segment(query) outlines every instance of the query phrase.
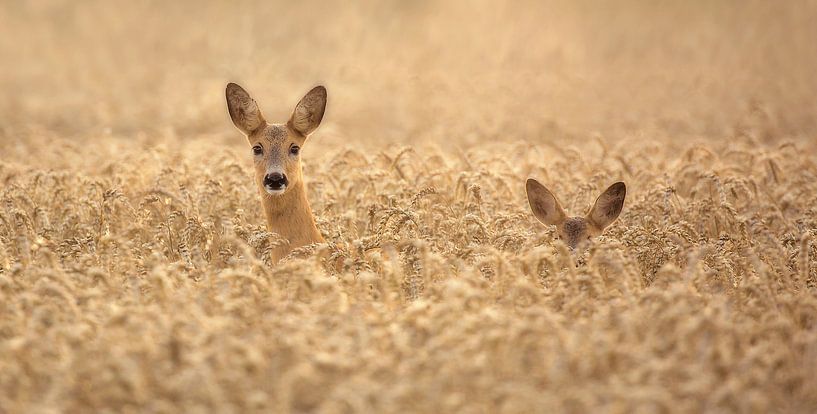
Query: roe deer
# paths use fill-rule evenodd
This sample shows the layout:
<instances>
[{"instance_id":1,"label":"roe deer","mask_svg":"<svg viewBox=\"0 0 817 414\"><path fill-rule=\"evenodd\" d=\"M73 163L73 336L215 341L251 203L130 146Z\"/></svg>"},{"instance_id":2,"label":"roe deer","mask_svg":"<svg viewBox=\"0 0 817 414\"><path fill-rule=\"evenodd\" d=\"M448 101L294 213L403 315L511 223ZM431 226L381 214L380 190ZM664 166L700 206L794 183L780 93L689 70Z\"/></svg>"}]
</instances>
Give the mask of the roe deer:
<instances>
[{"instance_id":1,"label":"roe deer","mask_svg":"<svg viewBox=\"0 0 817 414\"><path fill-rule=\"evenodd\" d=\"M288 122L284 124L271 124L266 121L256 103L244 89L235 83L229 83L226 88L226 99L230 116L235 126L247 136L253 155L255 170L255 181L258 186L269 232L276 233L288 241L288 245L276 247L271 253L273 263L277 262L295 248L324 241L315 224L314 218L307 198L300 161L300 150L309 136L319 125L324 114L327 98L326 88L318 86L309 91L296 106Z\"/></svg>"},{"instance_id":2,"label":"roe deer","mask_svg":"<svg viewBox=\"0 0 817 414\"><path fill-rule=\"evenodd\" d=\"M529 178L526 183L526 191L531 210L536 218L543 224L556 226L558 237L562 239L570 249L574 249L582 242L601 234L606 227L616 220L622 210L626 193L626 185L622 182L616 182L606 189L597 199L586 217L567 217L561 205L553 193L535 179Z\"/></svg>"}]
</instances>

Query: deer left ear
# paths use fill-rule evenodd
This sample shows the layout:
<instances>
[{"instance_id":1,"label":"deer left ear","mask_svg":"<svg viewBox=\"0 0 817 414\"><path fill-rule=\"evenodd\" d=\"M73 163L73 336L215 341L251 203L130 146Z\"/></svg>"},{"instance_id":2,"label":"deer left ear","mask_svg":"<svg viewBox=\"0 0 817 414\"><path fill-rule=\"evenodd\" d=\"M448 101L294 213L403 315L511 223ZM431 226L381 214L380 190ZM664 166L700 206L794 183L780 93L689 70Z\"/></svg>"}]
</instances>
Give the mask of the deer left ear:
<instances>
[{"instance_id":1,"label":"deer left ear","mask_svg":"<svg viewBox=\"0 0 817 414\"><path fill-rule=\"evenodd\" d=\"M229 113L235 126L245 134L249 136L253 132L266 123L257 104L245 90L240 86L234 83L229 83L226 88L226 97Z\"/></svg>"},{"instance_id":2,"label":"deer left ear","mask_svg":"<svg viewBox=\"0 0 817 414\"><path fill-rule=\"evenodd\" d=\"M531 210L535 217L542 223L548 225L561 225L565 221L567 217L562 207L559 202L550 190L533 178L529 178L526 182L526 192Z\"/></svg>"},{"instance_id":3,"label":"deer left ear","mask_svg":"<svg viewBox=\"0 0 817 414\"><path fill-rule=\"evenodd\" d=\"M324 86L316 86L303 97L297 105L288 123L290 127L297 131L304 136L311 134L320 124L324 114L327 100L327 92Z\"/></svg>"},{"instance_id":4,"label":"deer left ear","mask_svg":"<svg viewBox=\"0 0 817 414\"><path fill-rule=\"evenodd\" d=\"M588 220L596 226L600 230L605 228L615 221L622 211L626 193L626 185L622 182L617 182L606 189L596 200L588 216Z\"/></svg>"}]
</instances>

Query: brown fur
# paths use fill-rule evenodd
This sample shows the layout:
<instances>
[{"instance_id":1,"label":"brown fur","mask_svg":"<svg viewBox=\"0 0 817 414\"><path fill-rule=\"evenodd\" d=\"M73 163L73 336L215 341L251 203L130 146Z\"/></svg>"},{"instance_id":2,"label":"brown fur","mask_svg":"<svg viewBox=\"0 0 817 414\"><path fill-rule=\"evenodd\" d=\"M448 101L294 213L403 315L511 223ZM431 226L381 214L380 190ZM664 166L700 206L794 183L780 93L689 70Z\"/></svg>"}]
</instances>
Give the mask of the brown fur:
<instances>
[{"instance_id":1,"label":"brown fur","mask_svg":"<svg viewBox=\"0 0 817 414\"><path fill-rule=\"evenodd\" d=\"M277 262L295 248L325 241L316 226L306 193L300 161L300 154L294 156L290 151L293 146L302 147L308 137L319 125L323 116L327 97L325 88L321 86L313 88L297 105L287 124L270 124L265 120L256 103L245 90L236 84L230 83L226 89L227 104L231 118L238 129L246 135L252 149L257 146L262 148L263 154L253 156L254 160L255 180L259 189L269 231L276 233L288 241L287 245L274 249L271 255L273 262ZM274 195L267 192L264 185L264 178L271 170L286 174L288 183L283 193Z\"/></svg>"},{"instance_id":2,"label":"brown fur","mask_svg":"<svg viewBox=\"0 0 817 414\"><path fill-rule=\"evenodd\" d=\"M603 230L618 218L623 208L624 200L626 196L626 185L622 182L617 182L606 189L597 199L586 217L568 217L555 195L543 185L534 179L529 178L526 183L526 191L531 210L536 218L543 224L556 226L558 236L572 249L591 238L602 234Z\"/></svg>"}]
</instances>

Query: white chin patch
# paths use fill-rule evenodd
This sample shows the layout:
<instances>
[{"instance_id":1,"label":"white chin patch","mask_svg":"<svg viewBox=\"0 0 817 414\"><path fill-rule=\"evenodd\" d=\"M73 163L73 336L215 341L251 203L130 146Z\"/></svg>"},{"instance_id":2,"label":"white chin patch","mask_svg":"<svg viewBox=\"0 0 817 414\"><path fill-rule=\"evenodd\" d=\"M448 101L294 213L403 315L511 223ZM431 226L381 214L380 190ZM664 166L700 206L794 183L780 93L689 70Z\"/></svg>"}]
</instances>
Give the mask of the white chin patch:
<instances>
[{"instance_id":1,"label":"white chin patch","mask_svg":"<svg viewBox=\"0 0 817 414\"><path fill-rule=\"evenodd\" d=\"M286 189L286 186L283 187L278 189L273 189L267 186L264 186L265 190L268 194L278 196L276 195L280 195L284 193Z\"/></svg>"}]
</instances>

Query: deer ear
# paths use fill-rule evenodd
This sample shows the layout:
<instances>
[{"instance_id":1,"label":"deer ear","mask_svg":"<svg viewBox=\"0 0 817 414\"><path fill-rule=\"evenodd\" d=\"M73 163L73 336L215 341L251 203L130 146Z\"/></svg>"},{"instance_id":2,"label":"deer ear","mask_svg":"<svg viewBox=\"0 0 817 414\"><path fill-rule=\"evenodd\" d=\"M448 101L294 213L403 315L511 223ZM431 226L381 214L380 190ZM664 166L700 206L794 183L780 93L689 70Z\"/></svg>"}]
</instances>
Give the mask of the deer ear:
<instances>
[{"instance_id":1,"label":"deer ear","mask_svg":"<svg viewBox=\"0 0 817 414\"><path fill-rule=\"evenodd\" d=\"M618 218L622 210L626 194L626 185L622 182L617 182L606 189L597 199L588 216L588 220L600 229L605 228Z\"/></svg>"},{"instance_id":2,"label":"deer ear","mask_svg":"<svg viewBox=\"0 0 817 414\"><path fill-rule=\"evenodd\" d=\"M566 215L561 205L551 191L534 179L529 178L526 183L526 191L531 210L536 218L542 223L548 225L557 225L561 223L566 219Z\"/></svg>"},{"instance_id":3,"label":"deer ear","mask_svg":"<svg viewBox=\"0 0 817 414\"><path fill-rule=\"evenodd\" d=\"M256 103L242 87L234 83L229 83L226 88L226 99L229 113L235 126L245 134L248 135L266 123Z\"/></svg>"},{"instance_id":4,"label":"deer ear","mask_svg":"<svg viewBox=\"0 0 817 414\"><path fill-rule=\"evenodd\" d=\"M324 86L316 86L305 95L296 106L294 111L288 123L291 128L306 136L313 132L320 124L324 114L327 100L327 92Z\"/></svg>"}]
</instances>

